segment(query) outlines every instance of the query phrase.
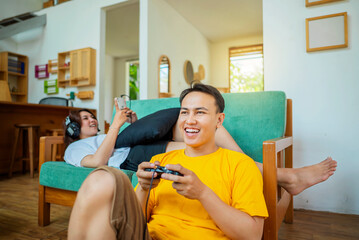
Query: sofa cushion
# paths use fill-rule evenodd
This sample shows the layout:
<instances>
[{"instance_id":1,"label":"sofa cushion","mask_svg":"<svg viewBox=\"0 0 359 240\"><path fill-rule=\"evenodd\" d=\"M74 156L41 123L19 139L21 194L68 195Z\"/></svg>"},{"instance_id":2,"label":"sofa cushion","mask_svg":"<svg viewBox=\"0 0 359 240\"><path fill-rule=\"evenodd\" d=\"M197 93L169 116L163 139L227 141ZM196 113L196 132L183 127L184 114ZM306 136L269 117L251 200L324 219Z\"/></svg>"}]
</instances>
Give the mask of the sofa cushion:
<instances>
[{"instance_id":1,"label":"sofa cushion","mask_svg":"<svg viewBox=\"0 0 359 240\"><path fill-rule=\"evenodd\" d=\"M239 93L227 93L223 94L225 101L225 119L223 125L246 154L258 162L263 162L262 145L264 141L284 136L286 116L286 96L284 92L280 91L265 91L263 92ZM163 98L161 99L137 100L131 101L131 109L135 111L140 118L159 110L167 108L180 107L179 98ZM123 126L128 126L128 123ZM115 112L114 108L113 117Z\"/></svg>"},{"instance_id":2,"label":"sofa cushion","mask_svg":"<svg viewBox=\"0 0 359 240\"><path fill-rule=\"evenodd\" d=\"M140 119L133 123L121 132L117 138L115 148L126 147L132 147L137 145L141 145L151 143L155 141L162 140L172 140L172 133L171 129L177 121L180 109L181 108L167 108L148 115Z\"/></svg>"},{"instance_id":3,"label":"sofa cushion","mask_svg":"<svg viewBox=\"0 0 359 240\"><path fill-rule=\"evenodd\" d=\"M231 93L223 94L226 106L224 111L225 115L225 119L223 125L228 131L245 153L257 162L263 162L263 141L264 141L284 136L286 121L286 96L284 92L278 91L267 91L263 92L241 93Z\"/></svg>"},{"instance_id":4,"label":"sofa cushion","mask_svg":"<svg viewBox=\"0 0 359 240\"><path fill-rule=\"evenodd\" d=\"M45 162L41 167L41 171L39 179L40 185L62 189L67 190L74 191L78 191L82 183L88 175L88 174L94 170L94 168L88 168L76 167L68 164L65 162L59 161L57 162ZM132 182L133 171L126 170L122 170L129 178Z\"/></svg>"}]
</instances>

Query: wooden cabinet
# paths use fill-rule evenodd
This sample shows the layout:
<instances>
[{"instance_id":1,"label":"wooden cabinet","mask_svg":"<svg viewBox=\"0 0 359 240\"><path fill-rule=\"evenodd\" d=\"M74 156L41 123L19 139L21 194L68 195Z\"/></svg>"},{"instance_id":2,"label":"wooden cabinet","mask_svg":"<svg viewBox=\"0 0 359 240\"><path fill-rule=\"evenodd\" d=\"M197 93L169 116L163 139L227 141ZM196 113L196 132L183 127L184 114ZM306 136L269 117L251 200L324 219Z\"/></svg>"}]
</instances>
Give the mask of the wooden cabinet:
<instances>
[{"instance_id":1,"label":"wooden cabinet","mask_svg":"<svg viewBox=\"0 0 359 240\"><path fill-rule=\"evenodd\" d=\"M28 58L27 56L14 53L10 52L0 52L0 81L4 81L0 83L1 92L10 92L11 99L7 99L5 100L16 102L26 103L28 94L27 95L28 89ZM9 89L3 89L7 87Z\"/></svg>"},{"instance_id":2,"label":"wooden cabinet","mask_svg":"<svg viewBox=\"0 0 359 240\"><path fill-rule=\"evenodd\" d=\"M15 131L14 124L21 122L31 124L36 124L40 125L40 135L43 136L46 134L46 130L51 129L58 129L63 127L64 120L70 111L81 109L70 107L41 104L18 103L10 102L0 102L0 122L2 137L0 139L0 174L8 173L9 169L13 146L15 139ZM20 171L22 168L22 162L17 161L14 166L14 171ZM21 154L21 149L19 148L16 154L17 156ZM90 109L90 111L96 114L96 109Z\"/></svg>"},{"instance_id":3,"label":"wooden cabinet","mask_svg":"<svg viewBox=\"0 0 359 240\"><path fill-rule=\"evenodd\" d=\"M96 83L96 50L91 48L80 49L66 52L58 53L58 87L74 86L78 87L83 86L94 86Z\"/></svg>"}]
</instances>

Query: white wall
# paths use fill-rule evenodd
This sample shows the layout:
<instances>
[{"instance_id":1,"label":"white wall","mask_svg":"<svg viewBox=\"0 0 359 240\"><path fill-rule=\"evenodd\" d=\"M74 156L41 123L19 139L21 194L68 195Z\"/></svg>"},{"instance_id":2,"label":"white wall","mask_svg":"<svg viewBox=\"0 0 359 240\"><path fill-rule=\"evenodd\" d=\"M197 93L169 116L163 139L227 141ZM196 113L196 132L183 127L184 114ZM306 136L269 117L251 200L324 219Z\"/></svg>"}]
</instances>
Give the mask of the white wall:
<instances>
[{"instance_id":1,"label":"white wall","mask_svg":"<svg viewBox=\"0 0 359 240\"><path fill-rule=\"evenodd\" d=\"M210 49L210 74L211 78L210 80L210 84L216 87L229 87L229 67L228 69L229 61L229 48L234 47L241 47L259 44L263 43L263 35L257 35L255 36L251 36L233 39L212 43Z\"/></svg>"},{"instance_id":2,"label":"white wall","mask_svg":"<svg viewBox=\"0 0 359 240\"><path fill-rule=\"evenodd\" d=\"M61 88L56 96L64 97L71 91L80 91L93 90L95 95L93 100L83 100L76 99L74 103L74 107L84 107L97 109L101 129L103 124L103 117L104 109L99 107L104 105L103 97L106 90L103 79L104 77L105 47L105 25L106 19L102 8L106 8L124 1L125 0L105 0L101 1L93 0L74 0L52 7L37 12L38 15L47 14L47 23L45 27L32 30L18 34L9 40L0 41L0 47L8 45L12 46L12 51L29 56L29 67L28 100L29 103L38 103L41 98L49 96L43 93L43 80L39 80L34 77L34 66L38 64L45 64L50 59L56 59L58 52L73 50L86 47L91 47L96 49L96 86L92 87L70 88L71 87ZM58 75L51 75L49 79L56 79ZM16 43L16 50L14 48L13 39ZM8 49L0 49L4 52Z\"/></svg>"},{"instance_id":3,"label":"white wall","mask_svg":"<svg viewBox=\"0 0 359 240\"><path fill-rule=\"evenodd\" d=\"M9 39L0 40L0 52L6 51L15 52L16 54L17 49L17 45L15 41L14 42L11 38L7 38Z\"/></svg>"},{"instance_id":4,"label":"white wall","mask_svg":"<svg viewBox=\"0 0 359 240\"><path fill-rule=\"evenodd\" d=\"M359 97L358 65L359 53L359 1L343 1L312 7L306 8L303 0L263 0L264 42L264 64L265 90L284 90L288 97L293 99L294 163L295 167L313 164L325 158L330 155L338 161L337 172L326 182L307 189L294 199L295 208L301 208L344 213L359 214L359 187L357 177L359 166L358 140L359 126L359 113L358 109ZM306 53L305 18L343 12L348 12L349 48Z\"/></svg>"},{"instance_id":5,"label":"white wall","mask_svg":"<svg viewBox=\"0 0 359 240\"><path fill-rule=\"evenodd\" d=\"M139 2L131 0L133 1L123 3L117 5L119 6L108 11L107 10L106 19L106 54L116 57L124 57L136 55L138 56L139 52Z\"/></svg>"},{"instance_id":6,"label":"white wall","mask_svg":"<svg viewBox=\"0 0 359 240\"><path fill-rule=\"evenodd\" d=\"M126 58L115 58L114 61L114 67L115 65L114 74L114 79L116 79L115 84L115 88L114 93L116 97L120 97L123 94L128 94L126 90L128 83L126 83Z\"/></svg>"},{"instance_id":7,"label":"white wall","mask_svg":"<svg viewBox=\"0 0 359 240\"><path fill-rule=\"evenodd\" d=\"M103 96L104 102L101 106L104 106L104 110L103 114L104 118L107 122L111 122L113 109L114 97L118 97L122 94L128 94L128 82L126 82L126 60L131 59L138 59L139 53L139 5L138 1L131 1L118 4L107 11L106 12L106 22L104 25L106 30L105 39L106 44L105 49L106 54L105 69L106 80L105 91L100 95Z\"/></svg>"},{"instance_id":8,"label":"white wall","mask_svg":"<svg viewBox=\"0 0 359 240\"><path fill-rule=\"evenodd\" d=\"M142 36L142 30L140 25L140 46L142 41L148 40L147 52L148 56L141 55L142 51L140 47L140 66L141 70L140 83L140 88L147 87L147 98L158 98L158 62L160 55L165 54L170 58L172 75L171 73L172 92L174 96L178 96L182 90L188 87L183 75L183 67L185 60L190 60L193 65L194 71L198 71L198 67L201 63L206 71L206 78L204 82L208 81L210 68L210 45L207 39L175 10L163 0L153 0L148 2L148 16L148 36ZM147 79L142 70L143 66L147 72ZM142 56L146 57L147 61L143 59ZM148 82L143 86L144 81ZM143 94L139 96L143 99Z\"/></svg>"},{"instance_id":9,"label":"white wall","mask_svg":"<svg viewBox=\"0 0 359 240\"><path fill-rule=\"evenodd\" d=\"M115 94L114 94L116 87L116 83L113 81L115 77L115 68L116 70L114 58L111 56L106 54L105 56L104 73L105 74L104 81L104 92L105 94L101 96L104 100L104 104L102 105L104 110L103 115L103 120L105 120L109 123L111 123L112 118L112 114L114 101L113 101Z\"/></svg>"},{"instance_id":10,"label":"white wall","mask_svg":"<svg viewBox=\"0 0 359 240\"><path fill-rule=\"evenodd\" d=\"M1 6L0 11L0 21L4 19L16 16L25 13L35 11L42 9L42 4L43 4L42 0L1 0L0 3Z\"/></svg>"}]
</instances>

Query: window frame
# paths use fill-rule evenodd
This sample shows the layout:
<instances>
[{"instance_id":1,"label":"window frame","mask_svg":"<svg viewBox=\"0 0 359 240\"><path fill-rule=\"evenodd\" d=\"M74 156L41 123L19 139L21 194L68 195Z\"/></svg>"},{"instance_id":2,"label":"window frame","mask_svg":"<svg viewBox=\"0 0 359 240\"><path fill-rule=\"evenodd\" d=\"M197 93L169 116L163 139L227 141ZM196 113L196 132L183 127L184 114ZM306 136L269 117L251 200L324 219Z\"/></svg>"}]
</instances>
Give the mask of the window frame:
<instances>
[{"instance_id":1,"label":"window frame","mask_svg":"<svg viewBox=\"0 0 359 240\"><path fill-rule=\"evenodd\" d=\"M228 92L231 92L231 76L230 71L231 61L231 57L235 57L233 52L238 51L237 56L245 55L247 53L254 53L259 51L262 53L263 59L263 90L265 89L264 72L264 51L263 44L254 44L256 45L240 46L234 47L230 47L228 53L228 75L229 87Z\"/></svg>"}]
</instances>

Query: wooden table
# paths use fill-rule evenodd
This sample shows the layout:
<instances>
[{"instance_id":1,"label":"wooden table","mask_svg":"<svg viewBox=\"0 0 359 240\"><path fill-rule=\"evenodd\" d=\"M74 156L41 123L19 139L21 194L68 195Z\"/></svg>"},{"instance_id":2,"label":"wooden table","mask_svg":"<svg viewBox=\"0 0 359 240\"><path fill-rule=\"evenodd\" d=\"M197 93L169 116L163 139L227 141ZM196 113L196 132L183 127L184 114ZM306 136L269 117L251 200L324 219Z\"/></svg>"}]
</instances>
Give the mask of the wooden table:
<instances>
[{"instance_id":1,"label":"wooden table","mask_svg":"<svg viewBox=\"0 0 359 240\"><path fill-rule=\"evenodd\" d=\"M46 135L46 129L52 129L61 128L64 120L71 110L81 109L78 108L50 105L6 102L0 101L0 174L7 174L9 169L10 162L13 146L15 135L14 137L15 129L14 124L18 123L39 124L40 126L40 136ZM14 167L14 171L18 171L22 169L21 163L18 161ZM96 110L92 109L89 110L96 114ZM20 147L18 147L18 148L20 152Z\"/></svg>"}]
</instances>

